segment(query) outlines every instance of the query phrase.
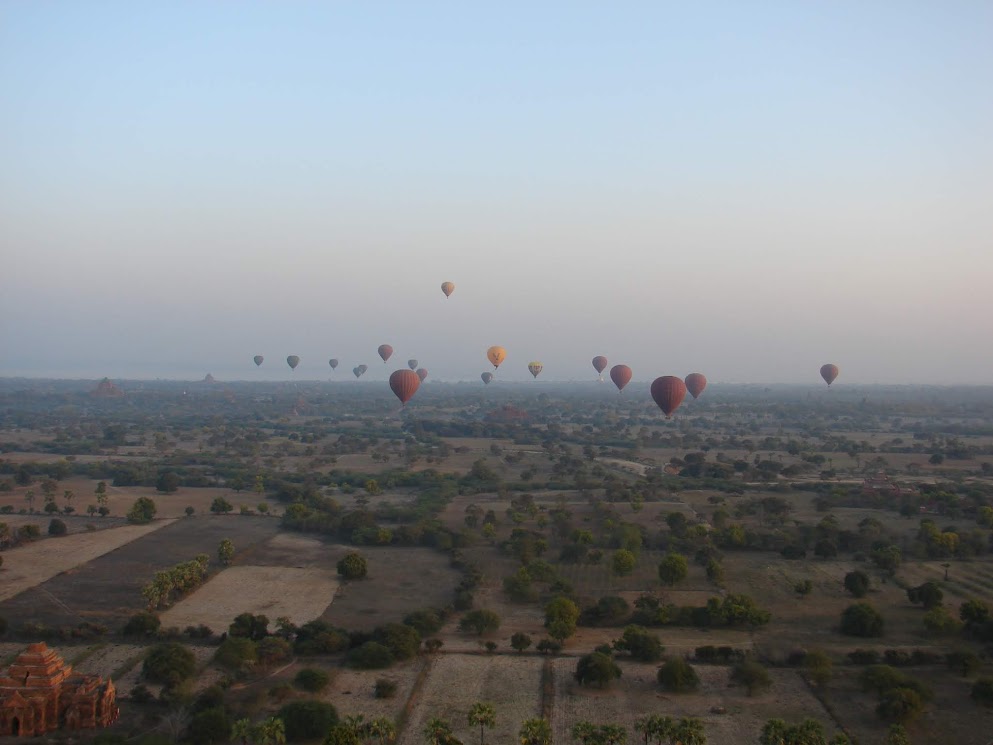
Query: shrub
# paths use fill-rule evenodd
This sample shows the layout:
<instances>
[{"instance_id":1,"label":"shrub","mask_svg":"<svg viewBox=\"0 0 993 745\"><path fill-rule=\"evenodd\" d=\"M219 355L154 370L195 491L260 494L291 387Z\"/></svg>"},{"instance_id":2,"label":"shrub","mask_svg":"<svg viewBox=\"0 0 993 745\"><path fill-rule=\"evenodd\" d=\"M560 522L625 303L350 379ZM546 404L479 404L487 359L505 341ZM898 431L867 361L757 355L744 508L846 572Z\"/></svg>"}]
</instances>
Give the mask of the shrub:
<instances>
[{"instance_id":1,"label":"shrub","mask_svg":"<svg viewBox=\"0 0 993 745\"><path fill-rule=\"evenodd\" d=\"M862 598L867 594L870 584L870 580L867 574L859 570L855 570L846 574L844 580L844 586L846 590L856 598Z\"/></svg>"},{"instance_id":2,"label":"shrub","mask_svg":"<svg viewBox=\"0 0 993 745\"><path fill-rule=\"evenodd\" d=\"M882 616L868 603L862 602L851 605L843 611L840 630L843 634L862 637L877 637L883 635L884 622Z\"/></svg>"},{"instance_id":3,"label":"shrub","mask_svg":"<svg viewBox=\"0 0 993 745\"><path fill-rule=\"evenodd\" d=\"M234 670L241 670L246 666L257 661L257 644L249 638L229 636L218 648L214 658L217 663L224 667Z\"/></svg>"},{"instance_id":4,"label":"shrub","mask_svg":"<svg viewBox=\"0 0 993 745\"><path fill-rule=\"evenodd\" d=\"M374 697L380 699L386 699L393 698L397 691L397 683L391 680L382 678L376 680L374 688Z\"/></svg>"},{"instance_id":5,"label":"shrub","mask_svg":"<svg viewBox=\"0 0 993 745\"><path fill-rule=\"evenodd\" d=\"M632 625L625 628L623 636L614 642L614 649L628 652L632 658L644 662L655 662L661 659L664 653L664 648L658 636L639 626Z\"/></svg>"},{"instance_id":6,"label":"shrub","mask_svg":"<svg viewBox=\"0 0 993 745\"><path fill-rule=\"evenodd\" d=\"M577 665L575 675L577 682L583 686L595 683L602 689L613 680L621 676L621 670L610 656L597 652L580 657Z\"/></svg>"},{"instance_id":7,"label":"shrub","mask_svg":"<svg viewBox=\"0 0 993 745\"><path fill-rule=\"evenodd\" d=\"M752 660L745 660L735 666L732 670L730 677L731 682L745 687L749 696L752 696L771 687L771 679L767 670L761 664Z\"/></svg>"},{"instance_id":8,"label":"shrub","mask_svg":"<svg viewBox=\"0 0 993 745\"><path fill-rule=\"evenodd\" d=\"M694 691L699 687L699 678L693 667L680 657L669 657L659 669L657 675L658 684L665 690L675 693L684 693Z\"/></svg>"},{"instance_id":9,"label":"shrub","mask_svg":"<svg viewBox=\"0 0 993 745\"><path fill-rule=\"evenodd\" d=\"M304 668L298 672L294 679L295 685L303 690L312 693L316 693L325 689L330 684L330 677L328 673L322 670L311 668Z\"/></svg>"},{"instance_id":10,"label":"shrub","mask_svg":"<svg viewBox=\"0 0 993 745\"><path fill-rule=\"evenodd\" d=\"M195 671L196 665L196 659L192 652L181 644L174 642L165 642L152 647L146 655L143 665L143 674L149 680L162 683L168 686L174 686L191 677Z\"/></svg>"},{"instance_id":11,"label":"shrub","mask_svg":"<svg viewBox=\"0 0 993 745\"><path fill-rule=\"evenodd\" d=\"M156 506L153 500L147 497L139 497L133 504L127 514L127 518L129 522L141 524L150 522L154 517L156 513Z\"/></svg>"},{"instance_id":12,"label":"shrub","mask_svg":"<svg viewBox=\"0 0 993 745\"><path fill-rule=\"evenodd\" d=\"M360 669L377 669L389 667L394 661L393 655L387 647L382 644L373 641L369 641L350 651L348 657L349 664Z\"/></svg>"},{"instance_id":13,"label":"shrub","mask_svg":"<svg viewBox=\"0 0 993 745\"><path fill-rule=\"evenodd\" d=\"M337 564L337 571L340 576L347 580L355 580L367 577L367 563L364 557L357 553L353 552L343 557Z\"/></svg>"},{"instance_id":14,"label":"shrub","mask_svg":"<svg viewBox=\"0 0 993 745\"><path fill-rule=\"evenodd\" d=\"M53 518L48 525L48 534L51 536L62 536L67 534L68 530L65 522L57 518Z\"/></svg>"},{"instance_id":15,"label":"shrub","mask_svg":"<svg viewBox=\"0 0 993 745\"><path fill-rule=\"evenodd\" d=\"M152 636L158 630L162 623L154 613L143 612L141 613L135 613L128 621L121 630L122 636Z\"/></svg>"},{"instance_id":16,"label":"shrub","mask_svg":"<svg viewBox=\"0 0 993 745\"><path fill-rule=\"evenodd\" d=\"M231 726L224 708L220 706L207 709L196 713L191 719L187 733L190 740L196 745L211 745L212 743L225 742L230 738Z\"/></svg>"}]
</instances>

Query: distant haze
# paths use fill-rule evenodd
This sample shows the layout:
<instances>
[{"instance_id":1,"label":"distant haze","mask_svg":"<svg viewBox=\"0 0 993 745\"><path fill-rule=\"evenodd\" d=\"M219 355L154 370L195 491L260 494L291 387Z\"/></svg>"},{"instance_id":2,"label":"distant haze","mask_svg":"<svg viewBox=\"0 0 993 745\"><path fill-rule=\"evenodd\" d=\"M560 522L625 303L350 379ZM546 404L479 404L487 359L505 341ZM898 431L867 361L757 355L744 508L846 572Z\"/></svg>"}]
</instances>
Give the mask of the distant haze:
<instances>
[{"instance_id":1,"label":"distant haze","mask_svg":"<svg viewBox=\"0 0 993 745\"><path fill-rule=\"evenodd\" d=\"M592 356L629 364L637 381L700 370L713 381L817 383L821 363L839 364L839 383L993 383L993 2L841 2L826 3L540 3L397 3L7 2L0 5L0 376L315 379L331 376L328 359L337 356L341 380L362 362L376 378L416 357L436 380L479 379L491 344L509 350L497 378L525 380L530 359L544 362L541 380L593 380ZM384 342L397 353L385 367L375 352ZM439 287L446 279L457 285L447 301ZM290 353L303 359L295 373L284 362Z\"/></svg>"}]
</instances>

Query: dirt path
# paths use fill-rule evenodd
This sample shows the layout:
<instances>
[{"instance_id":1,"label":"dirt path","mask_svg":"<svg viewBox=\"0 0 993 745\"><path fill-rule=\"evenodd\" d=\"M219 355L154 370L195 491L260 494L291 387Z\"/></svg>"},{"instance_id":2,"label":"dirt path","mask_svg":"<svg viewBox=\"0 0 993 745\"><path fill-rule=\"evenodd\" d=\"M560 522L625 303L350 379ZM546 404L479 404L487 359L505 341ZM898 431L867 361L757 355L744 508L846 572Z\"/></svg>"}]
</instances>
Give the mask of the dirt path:
<instances>
[{"instance_id":1,"label":"dirt path","mask_svg":"<svg viewBox=\"0 0 993 745\"><path fill-rule=\"evenodd\" d=\"M130 525L90 532L72 534L56 538L47 538L4 552L4 563L0 571L0 601L6 600L55 576L100 557L152 532L171 524L173 519L155 521L146 525Z\"/></svg>"}]
</instances>

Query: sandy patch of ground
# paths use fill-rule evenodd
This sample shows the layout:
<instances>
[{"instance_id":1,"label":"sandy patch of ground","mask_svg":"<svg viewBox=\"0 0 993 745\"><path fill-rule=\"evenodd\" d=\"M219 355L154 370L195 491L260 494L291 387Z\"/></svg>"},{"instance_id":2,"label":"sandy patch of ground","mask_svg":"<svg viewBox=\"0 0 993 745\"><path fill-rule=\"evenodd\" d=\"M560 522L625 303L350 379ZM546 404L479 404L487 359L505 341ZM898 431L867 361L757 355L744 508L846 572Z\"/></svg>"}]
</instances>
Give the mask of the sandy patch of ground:
<instances>
[{"instance_id":1,"label":"sandy patch of ground","mask_svg":"<svg viewBox=\"0 0 993 745\"><path fill-rule=\"evenodd\" d=\"M57 538L47 539L17 547L4 553L4 564L0 571L0 601L8 599L57 575L93 560L122 546L170 524L173 520L158 520L146 525L129 525L111 529L73 534Z\"/></svg>"},{"instance_id":2,"label":"sandy patch of ground","mask_svg":"<svg viewBox=\"0 0 993 745\"><path fill-rule=\"evenodd\" d=\"M271 621L285 615L298 625L319 617L332 602L338 585L335 573L327 569L265 566L233 566L219 573L198 590L161 615L162 626L184 628L190 625L204 624L218 632L225 630L236 616L244 612L266 615Z\"/></svg>"}]
</instances>

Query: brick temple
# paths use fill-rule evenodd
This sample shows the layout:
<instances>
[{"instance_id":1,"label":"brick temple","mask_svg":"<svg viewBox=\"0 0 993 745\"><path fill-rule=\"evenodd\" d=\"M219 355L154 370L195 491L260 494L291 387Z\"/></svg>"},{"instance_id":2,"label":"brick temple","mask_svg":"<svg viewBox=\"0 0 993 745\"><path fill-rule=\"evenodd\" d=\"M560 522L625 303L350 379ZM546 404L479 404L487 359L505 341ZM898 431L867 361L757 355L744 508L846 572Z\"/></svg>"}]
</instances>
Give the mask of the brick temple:
<instances>
[{"instance_id":1,"label":"brick temple","mask_svg":"<svg viewBox=\"0 0 993 745\"><path fill-rule=\"evenodd\" d=\"M0 736L36 736L63 729L68 730L90 729L108 726L117 720L119 712L116 702L116 690L112 682L95 676L74 673L61 657L43 643L30 644L0 677Z\"/></svg>"}]
</instances>

